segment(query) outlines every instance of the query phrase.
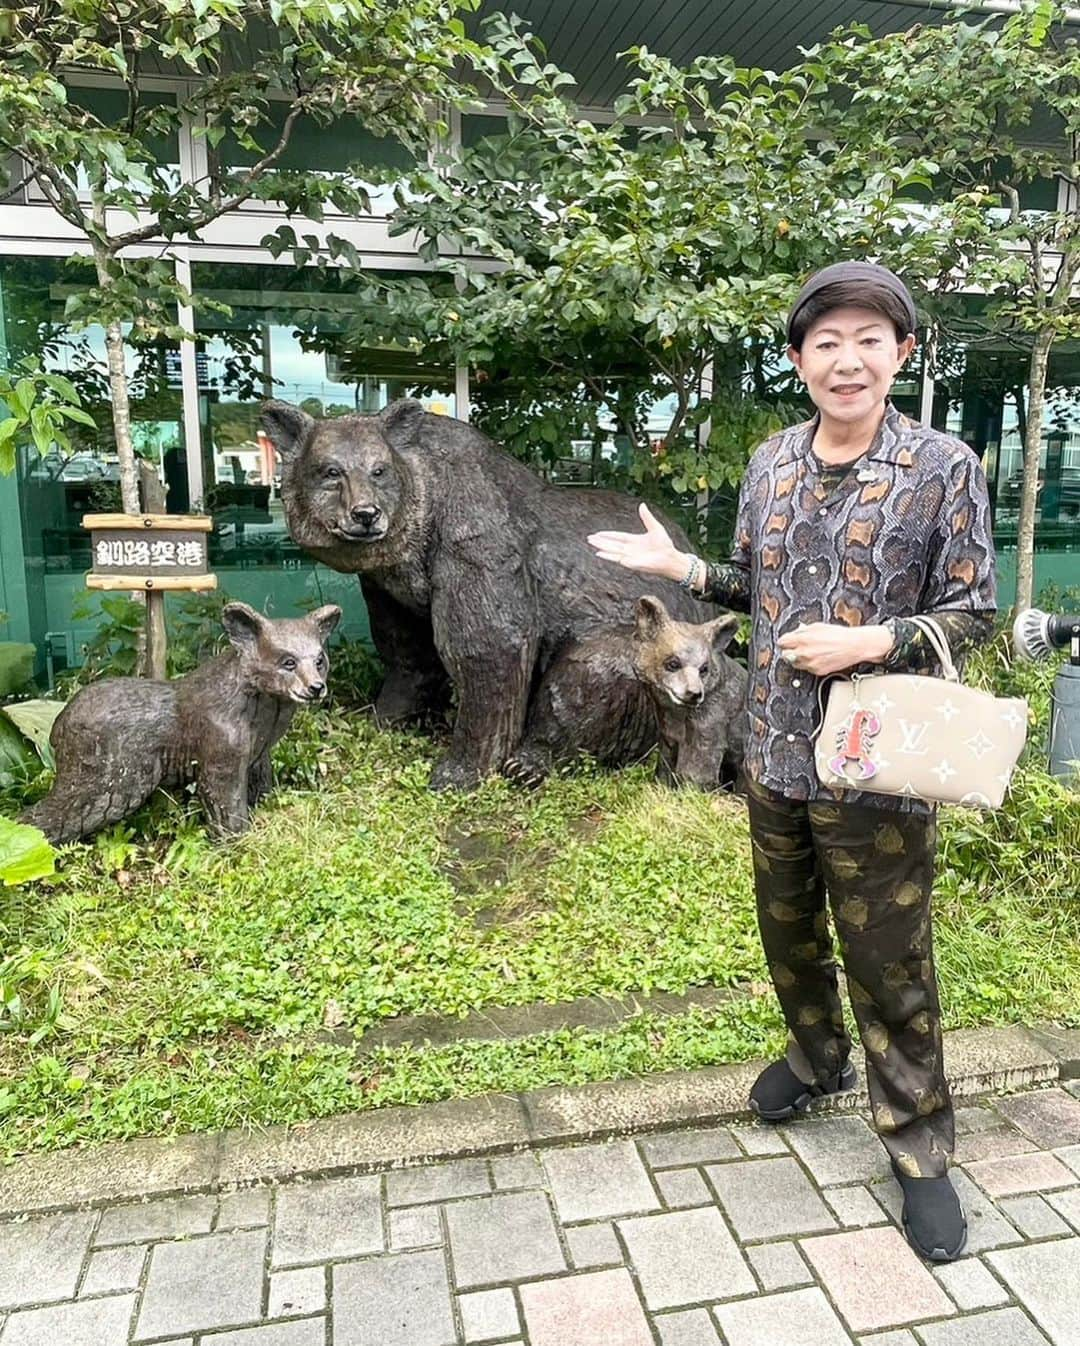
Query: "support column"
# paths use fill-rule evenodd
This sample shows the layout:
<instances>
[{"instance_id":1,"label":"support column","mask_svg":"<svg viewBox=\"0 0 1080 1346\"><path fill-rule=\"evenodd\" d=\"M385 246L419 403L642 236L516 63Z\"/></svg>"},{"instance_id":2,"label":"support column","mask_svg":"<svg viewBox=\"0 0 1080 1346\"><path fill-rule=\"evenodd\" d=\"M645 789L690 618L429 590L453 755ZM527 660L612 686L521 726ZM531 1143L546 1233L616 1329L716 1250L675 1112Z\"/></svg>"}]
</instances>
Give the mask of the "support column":
<instances>
[{"instance_id":1,"label":"support column","mask_svg":"<svg viewBox=\"0 0 1080 1346\"><path fill-rule=\"evenodd\" d=\"M933 407L935 386L936 345L937 333L936 328L930 328L924 344L921 377L919 419L922 424L928 427L932 425Z\"/></svg>"},{"instance_id":2,"label":"support column","mask_svg":"<svg viewBox=\"0 0 1080 1346\"><path fill-rule=\"evenodd\" d=\"M205 486L202 448L196 341L185 339L180 342L183 424L189 494L192 510L196 512L204 509ZM191 267L189 257L186 251L176 253L175 264L178 283L187 291L191 292ZM195 317L193 309L188 305L178 305L178 322L182 329L195 335Z\"/></svg>"},{"instance_id":3,"label":"support column","mask_svg":"<svg viewBox=\"0 0 1080 1346\"><path fill-rule=\"evenodd\" d=\"M17 460L15 471L8 475L0 476L0 611L7 619L0 627L0 639L26 643L37 643L35 637L44 633L44 624L40 633L32 630L26 562L23 545L23 532L19 493L19 464ZM0 266L0 369L8 365L3 270Z\"/></svg>"}]
</instances>

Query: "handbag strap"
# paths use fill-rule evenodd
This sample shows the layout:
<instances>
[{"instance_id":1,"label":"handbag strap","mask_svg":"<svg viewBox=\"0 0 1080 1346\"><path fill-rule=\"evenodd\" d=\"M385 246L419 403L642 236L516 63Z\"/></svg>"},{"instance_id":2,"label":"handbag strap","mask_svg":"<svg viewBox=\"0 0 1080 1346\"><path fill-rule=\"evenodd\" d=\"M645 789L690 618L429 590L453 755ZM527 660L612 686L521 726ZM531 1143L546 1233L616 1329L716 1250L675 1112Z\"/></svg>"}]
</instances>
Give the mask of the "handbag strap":
<instances>
[{"instance_id":1,"label":"handbag strap","mask_svg":"<svg viewBox=\"0 0 1080 1346\"><path fill-rule=\"evenodd\" d=\"M947 681L960 682L959 674L953 661L947 639L941 626L929 617L923 616L914 616L909 619L927 639L939 661L944 677Z\"/></svg>"}]
</instances>

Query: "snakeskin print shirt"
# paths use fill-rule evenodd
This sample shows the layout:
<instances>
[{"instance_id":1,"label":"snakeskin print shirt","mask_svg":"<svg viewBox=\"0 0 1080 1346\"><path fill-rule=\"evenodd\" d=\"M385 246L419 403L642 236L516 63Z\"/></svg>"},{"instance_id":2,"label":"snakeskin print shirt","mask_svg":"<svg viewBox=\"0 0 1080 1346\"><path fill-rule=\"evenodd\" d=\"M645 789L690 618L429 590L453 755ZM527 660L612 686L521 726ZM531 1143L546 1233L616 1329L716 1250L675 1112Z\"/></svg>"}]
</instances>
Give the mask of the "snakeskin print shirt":
<instances>
[{"instance_id":1,"label":"snakeskin print shirt","mask_svg":"<svg viewBox=\"0 0 1080 1346\"><path fill-rule=\"evenodd\" d=\"M752 615L749 657L747 771L753 781L793 799L840 799L901 811L928 812L921 801L825 787L818 782L812 754L827 682L779 659L778 637L802 624L821 622L867 625L894 619L894 645L885 666L896 669L936 671L936 660L918 629L903 618L932 613L944 630L954 656L990 636L996 605L996 571L986 479L977 457L960 440L910 421L888 402L882 425L866 453L842 469L821 464L811 448L818 419L788 428L762 444L752 457L742 483L731 563L708 566L704 598Z\"/></svg>"}]
</instances>

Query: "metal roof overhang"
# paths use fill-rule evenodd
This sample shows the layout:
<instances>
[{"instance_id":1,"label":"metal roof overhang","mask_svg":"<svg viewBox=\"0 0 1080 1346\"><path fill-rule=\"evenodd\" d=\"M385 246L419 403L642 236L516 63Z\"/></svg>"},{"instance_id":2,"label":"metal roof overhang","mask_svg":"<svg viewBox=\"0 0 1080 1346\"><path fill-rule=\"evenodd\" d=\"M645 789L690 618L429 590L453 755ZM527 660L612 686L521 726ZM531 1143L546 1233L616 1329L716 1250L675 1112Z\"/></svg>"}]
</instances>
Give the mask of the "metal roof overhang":
<instances>
[{"instance_id":1,"label":"metal roof overhang","mask_svg":"<svg viewBox=\"0 0 1080 1346\"><path fill-rule=\"evenodd\" d=\"M800 61L800 47L814 46L838 28L863 23L877 36L922 24L968 19L974 21L1015 12L1020 6L1012 0L985 0L981 3L960 4L945 0L645 0L484 0L480 16L500 12L517 14L546 47L549 60L576 78L575 100L584 107L599 108L611 105L629 76L629 65L618 56L630 46L643 45L683 66L701 54L731 55L742 66L781 70ZM1080 25L1080 7L1067 10L1068 23Z\"/></svg>"}]
</instances>

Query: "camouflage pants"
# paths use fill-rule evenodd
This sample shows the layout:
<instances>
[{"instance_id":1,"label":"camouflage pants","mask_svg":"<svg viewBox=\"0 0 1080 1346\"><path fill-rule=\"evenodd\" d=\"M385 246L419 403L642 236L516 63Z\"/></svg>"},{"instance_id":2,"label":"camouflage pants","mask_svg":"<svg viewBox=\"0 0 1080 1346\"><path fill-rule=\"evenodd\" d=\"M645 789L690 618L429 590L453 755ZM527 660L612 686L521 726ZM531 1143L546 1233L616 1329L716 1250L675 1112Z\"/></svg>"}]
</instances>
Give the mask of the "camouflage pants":
<instances>
[{"instance_id":1,"label":"camouflage pants","mask_svg":"<svg viewBox=\"0 0 1080 1346\"><path fill-rule=\"evenodd\" d=\"M944 1174L954 1141L953 1110L943 1069L939 1003L932 951L930 900L937 830L933 817L888 812L865 805L790 800L751 782L748 800L760 931L773 982L790 1032L789 1061L798 1074L820 1080L836 1074L848 1058L852 1044L843 1022L829 927L827 896L844 964L850 1001L866 1055L868 1086L876 1128L886 1148L901 1170L914 1177Z\"/></svg>"}]
</instances>

